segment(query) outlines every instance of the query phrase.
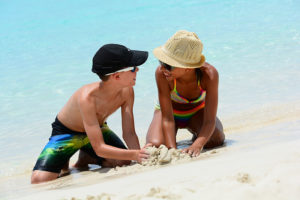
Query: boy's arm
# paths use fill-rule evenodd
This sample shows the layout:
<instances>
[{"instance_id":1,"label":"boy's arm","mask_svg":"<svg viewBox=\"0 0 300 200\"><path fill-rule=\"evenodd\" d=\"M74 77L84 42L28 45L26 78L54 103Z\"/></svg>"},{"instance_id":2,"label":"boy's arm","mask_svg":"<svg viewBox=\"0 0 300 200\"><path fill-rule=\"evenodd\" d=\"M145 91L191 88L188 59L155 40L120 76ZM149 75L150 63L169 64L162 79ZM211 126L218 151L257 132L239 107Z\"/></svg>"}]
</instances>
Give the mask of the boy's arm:
<instances>
[{"instance_id":1,"label":"boy's arm","mask_svg":"<svg viewBox=\"0 0 300 200\"><path fill-rule=\"evenodd\" d=\"M108 145L106 145L104 141L99 123L97 118L95 105L94 100L92 97L81 97L79 100L79 104L80 110L82 117L84 126L86 133L95 152L99 157L109 158L113 159L124 160L140 160L139 156L140 152L136 150L126 150L118 148Z\"/></svg>"},{"instance_id":2,"label":"boy's arm","mask_svg":"<svg viewBox=\"0 0 300 200\"><path fill-rule=\"evenodd\" d=\"M134 96L134 91L132 87L130 88L126 88L126 92L125 92L124 96L128 97L125 101L121 108L122 120L123 138L125 141L129 149L140 149L140 146L138 138L135 131L134 120L133 112Z\"/></svg>"}]
</instances>

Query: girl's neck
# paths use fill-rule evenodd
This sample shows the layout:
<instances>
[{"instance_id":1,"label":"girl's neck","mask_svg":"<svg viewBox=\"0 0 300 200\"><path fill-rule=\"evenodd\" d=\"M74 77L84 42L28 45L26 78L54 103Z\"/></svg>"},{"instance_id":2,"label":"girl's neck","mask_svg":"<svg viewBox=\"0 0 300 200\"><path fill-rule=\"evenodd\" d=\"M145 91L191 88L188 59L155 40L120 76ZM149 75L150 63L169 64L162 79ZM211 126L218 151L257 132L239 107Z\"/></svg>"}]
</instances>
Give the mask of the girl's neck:
<instances>
[{"instance_id":1,"label":"girl's neck","mask_svg":"<svg viewBox=\"0 0 300 200\"><path fill-rule=\"evenodd\" d=\"M190 70L188 71L182 76L176 79L178 81L182 83L188 84L187 83L195 82L196 81L197 83L197 77L195 71L196 70Z\"/></svg>"}]
</instances>

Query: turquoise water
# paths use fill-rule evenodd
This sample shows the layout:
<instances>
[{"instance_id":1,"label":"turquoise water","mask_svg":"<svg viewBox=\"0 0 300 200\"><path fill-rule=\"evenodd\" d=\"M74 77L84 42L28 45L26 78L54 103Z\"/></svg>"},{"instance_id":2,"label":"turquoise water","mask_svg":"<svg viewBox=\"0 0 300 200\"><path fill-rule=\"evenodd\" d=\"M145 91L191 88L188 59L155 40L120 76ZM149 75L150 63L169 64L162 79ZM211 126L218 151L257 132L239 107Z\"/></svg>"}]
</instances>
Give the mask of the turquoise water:
<instances>
[{"instance_id":1,"label":"turquoise water","mask_svg":"<svg viewBox=\"0 0 300 200\"><path fill-rule=\"evenodd\" d=\"M1 154L0 177L14 176L18 174L29 174L36 159L50 135L51 129L50 125L61 108L73 92L82 85L99 80L91 71L92 57L99 47L107 43L121 43L132 49L146 50L150 52L149 58L139 71L135 88L135 105L134 109L136 129L139 136L144 138L153 113L153 103L157 95L154 72L158 62L151 52L156 47L162 44L178 30L183 29L196 32L204 44L204 53L208 62L218 69L220 76L218 117L224 119L250 111L259 112L262 107L280 108L284 104L299 106L300 94L298 87L300 82L300 0L279 0L254 1L232 0L146 1L133 0L124 2L120 0L110 1L76 1L66 0L36 1L32 0L24 1L17 0L13 1L0 0L0 125L0 148ZM121 130L119 112L116 112L108 121L113 130L121 136ZM231 120L230 125L236 123Z\"/></svg>"}]
</instances>

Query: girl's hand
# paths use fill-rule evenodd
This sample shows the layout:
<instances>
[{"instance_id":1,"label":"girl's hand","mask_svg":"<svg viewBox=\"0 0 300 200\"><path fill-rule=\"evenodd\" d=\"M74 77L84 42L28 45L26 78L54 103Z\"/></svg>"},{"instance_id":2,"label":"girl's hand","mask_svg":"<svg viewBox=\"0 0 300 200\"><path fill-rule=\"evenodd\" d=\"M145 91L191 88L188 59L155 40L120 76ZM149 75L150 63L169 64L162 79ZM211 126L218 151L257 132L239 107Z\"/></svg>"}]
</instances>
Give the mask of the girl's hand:
<instances>
[{"instance_id":1,"label":"girl's hand","mask_svg":"<svg viewBox=\"0 0 300 200\"><path fill-rule=\"evenodd\" d=\"M182 150L184 151L181 152L188 153L190 156L195 157L199 156L203 148L203 146L198 146L193 144L189 147Z\"/></svg>"}]
</instances>

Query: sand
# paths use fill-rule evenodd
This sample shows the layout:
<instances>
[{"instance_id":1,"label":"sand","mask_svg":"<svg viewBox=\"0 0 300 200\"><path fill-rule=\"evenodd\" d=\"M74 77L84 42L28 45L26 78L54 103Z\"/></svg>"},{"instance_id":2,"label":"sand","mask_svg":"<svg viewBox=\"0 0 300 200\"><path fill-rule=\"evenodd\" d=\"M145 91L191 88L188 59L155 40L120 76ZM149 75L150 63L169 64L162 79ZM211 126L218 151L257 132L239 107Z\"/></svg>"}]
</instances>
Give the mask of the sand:
<instances>
[{"instance_id":1,"label":"sand","mask_svg":"<svg viewBox=\"0 0 300 200\"><path fill-rule=\"evenodd\" d=\"M187 154L180 151L182 150L178 149L169 149L164 145L162 145L158 148L154 147L147 147L146 150L149 154L150 155L148 159L141 164L144 166L150 166L161 165L165 164L172 163L187 161L191 160L191 156L190 156Z\"/></svg>"},{"instance_id":2,"label":"sand","mask_svg":"<svg viewBox=\"0 0 300 200\"><path fill-rule=\"evenodd\" d=\"M178 150L167 150L163 145L159 148L147 148L151 155L151 159L141 165L136 163L128 166L111 169L97 169L68 176L35 188L35 193L20 199L60 199L77 200L82 199L86 200L99 199L105 200L112 199L138 200L143 199L149 200L160 199L253 199L300 199L300 153L299 120L274 124L254 131L248 131L227 135L226 144L222 147L209 150L203 150L199 157L192 158L183 154ZM188 144L189 140L181 141L181 145ZM187 132L183 132L184 137L189 136Z\"/></svg>"},{"instance_id":3,"label":"sand","mask_svg":"<svg viewBox=\"0 0 300 200\"><path fill-rule=\"evenodd\" d=\"M174 149L169 150L162 146L158 148L151 147L146 150L152 155L149 160L141 164L133 163L129 166L119 167L111 169L104 169L94 166L90 166L90 170L79 173L73 169L72 174L48 183L23 188L24 194L21 198L14 197L13 199L21 199L26 200L30 199L57 199L78 200L107 199L116 200L123 199L128 200L185 199L241 199L245 200L260 199L290 199L299 199L300 195L300 107L286 105L278 108L281 112L272 112L272 109L266 108L259 109L265 114L246 113L229 119L221 119L225 127L226 139L225 145L219 148L202 151L199 157L193 158ZM185 130L180 130L177 137L179 147L184 148L191 144L191 135Z\"/></svg>"}]
</instances>

